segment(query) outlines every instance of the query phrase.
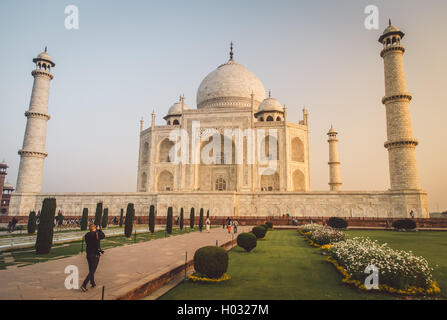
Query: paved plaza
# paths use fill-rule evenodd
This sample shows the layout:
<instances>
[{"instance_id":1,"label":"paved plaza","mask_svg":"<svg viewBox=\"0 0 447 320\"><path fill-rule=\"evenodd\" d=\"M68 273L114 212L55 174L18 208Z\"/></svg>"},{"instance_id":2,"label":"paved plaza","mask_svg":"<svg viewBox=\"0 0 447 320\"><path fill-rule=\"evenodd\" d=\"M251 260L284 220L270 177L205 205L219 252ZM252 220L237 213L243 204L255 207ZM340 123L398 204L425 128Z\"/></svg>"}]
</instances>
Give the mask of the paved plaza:
<instances>
[{"instance_id":1,"label":"paved plaza","mask_svg":"<svg viewBox=\"0 0 447 320\"><path fill-rule=\"evenodd\" d=\"M68 275L64 273L66 266L73 265L79 267L79 286L88 272L88 268L85 254L81 254L67 258L34 264L26 267L4 270L0 270L0 300L34 299L67 300L88 299L94 300L101 299L102 293L102 286L105 286L105 292L104 299L116 299L167 272L184 264L186 251L188 256L188 261L192 259L195 251L201 247L209 245L216 245L216 239L219 245L232 240L232 235L220 228L214 228L209 232L196 232L108 249L101 258L99 266L95 276L97 287L84 293L79 290L66 290L65 285L65 280ZM249 227L240 227L239 232L245 231Z\"/></svg>"}]
</instances>

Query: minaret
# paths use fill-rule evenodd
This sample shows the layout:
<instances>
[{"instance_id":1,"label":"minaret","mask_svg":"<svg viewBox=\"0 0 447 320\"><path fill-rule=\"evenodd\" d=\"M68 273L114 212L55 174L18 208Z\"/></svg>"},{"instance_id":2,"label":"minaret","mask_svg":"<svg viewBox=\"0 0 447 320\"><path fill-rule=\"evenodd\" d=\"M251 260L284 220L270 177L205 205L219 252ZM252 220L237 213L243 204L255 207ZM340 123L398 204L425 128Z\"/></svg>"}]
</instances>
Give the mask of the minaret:
<instances>
[{"instance_id":1,"label":"minaret","mask_svg":"<svg viewBox=\"0 0 447 320\"><path fill-rule=\"evenodd\" d=\"M32 71L34 80L29 109L25 114L27 121L22 149L18 152L21 157L17 180L16 193L37 193L41 192L43 168L44 164L44 159L48 156L45 151L46 137L46 128L47 122L50 118L48 111L49 90L50 82L53 78L51 71L55 64L47 52L47 48L32 61L36 64L36 69Z\"/></svg>"},{"instance_id":2,"label":"minaret","mask_svg":"<svg viewBox=\"0 0 447 320\"><path fill-rule=\"evenodd\" d=\"M403 56L405 49L400 43L405 34L397 28L391 25L391 20L388 26L380 37L379 42L383 44L383 49L380 54L384 61L385 85L385 95L382 100L386 109L387 131L387 140L384 145L388 152L391 190L419 190L420 188L415 151L418 142L413 136L409 104L412 97L407 91L403 60Z\"/></svg>"},{"instance_id":3,"label":"minaret","mask_svg":"<svg viewBox=\"0 0 447 320\"><path fill-rule=\"evenodd\" d=\"M332 126L327 134L328 135L329 151L329 181L330 191L339 191L342 185L340 177L340 164L338 154L338 150L337 145L338 141L337 137L337 133Z\"/></svg>"}]
</instances>

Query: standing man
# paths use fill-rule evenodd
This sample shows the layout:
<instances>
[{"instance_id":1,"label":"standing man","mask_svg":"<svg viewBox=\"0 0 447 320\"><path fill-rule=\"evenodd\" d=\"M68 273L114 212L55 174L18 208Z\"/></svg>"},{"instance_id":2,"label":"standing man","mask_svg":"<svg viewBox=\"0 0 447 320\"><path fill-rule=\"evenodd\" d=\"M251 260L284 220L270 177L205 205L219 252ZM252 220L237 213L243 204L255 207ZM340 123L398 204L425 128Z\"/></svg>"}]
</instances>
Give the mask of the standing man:
<instances>
[{"instance_id":1,"label":"standing man","mask_svg":"<svg viewBox=\"0 0 447 320\"><path fill-rule=\"evenodd\" d=\"M99 261L100 256L103 252L100 246L100 240L105 239L105 234L100 230L100 226L97 226L91 223L89 226L90 231L85 236L86 249L87 259L89 270L89 272L82 285L80 289L84 292L88 291L87 290L86 286L89 280L91 284L91 288L95 287L96 285L94 278L94 274L97 268Z\"/></svg>"}]
</instances>

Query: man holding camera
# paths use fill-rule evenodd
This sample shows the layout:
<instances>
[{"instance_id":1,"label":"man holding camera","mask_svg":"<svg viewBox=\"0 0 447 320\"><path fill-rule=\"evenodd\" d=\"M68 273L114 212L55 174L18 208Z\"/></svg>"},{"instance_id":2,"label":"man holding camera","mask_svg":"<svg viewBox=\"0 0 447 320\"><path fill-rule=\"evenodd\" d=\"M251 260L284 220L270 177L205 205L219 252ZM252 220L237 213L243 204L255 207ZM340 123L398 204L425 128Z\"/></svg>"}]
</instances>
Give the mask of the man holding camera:
<instances>
[{"instance_id":1,"label":"man holding camera","mask_svg":"<svg viewBox=\"0 0 447 320\"><path fill-rule=\"evenodd\" d=\"M85 236L86 249L87 259L89 270L89 272L82 285L80 289L84 292L87 291L86 285L90 280L91 288L96 286L94 279L94 274L97 268L99 261L100 256L103 252L100 246L100 240L105 239L105 234L100 230L100 226L95 225L91 223L89 227L90 231Z\"/></svg>"}]
</instances>

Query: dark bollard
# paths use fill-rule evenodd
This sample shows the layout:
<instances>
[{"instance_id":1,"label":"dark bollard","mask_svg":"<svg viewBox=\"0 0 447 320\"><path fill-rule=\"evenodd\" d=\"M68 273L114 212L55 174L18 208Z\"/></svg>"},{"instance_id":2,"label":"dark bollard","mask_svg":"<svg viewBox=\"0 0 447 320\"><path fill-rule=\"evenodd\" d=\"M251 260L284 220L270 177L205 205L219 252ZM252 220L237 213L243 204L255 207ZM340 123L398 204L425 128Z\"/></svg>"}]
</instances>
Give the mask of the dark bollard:
<instances>
[{"instance_id":1,"label":"dark bollard","mask_svg":"<svg viewBox=\"0 0 447 320\"><path fill-rule=\"evenodd\" d=\"M185 253L185 280L187 279L187 275L186 277L187 273L187 250Z\"/></svg>"},{"instance_id":2,"label":"dark bollard","mask_svg":"<svg viewBox=\"0 0 447 320\"><path fill-rule=\"evenodd\" d=\"M216 240L216 246L218 246L218 240Z\"/></svg>"},{"instance_id":3,"label":"dark bollard","mask_svg":"<svg viewBox=\"0 0 447 320\"><path fill-rule=\"evenodd\" d=\"M104 300L104 298L105 286L103 286L102 289L102 299L100 300Z\"/></svg>"}]
</instances>

